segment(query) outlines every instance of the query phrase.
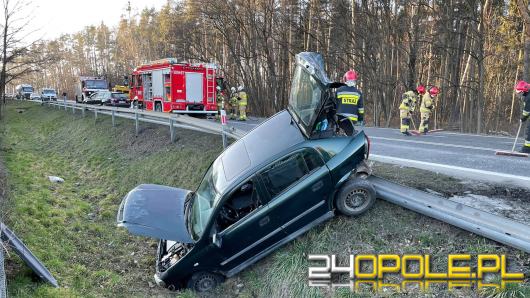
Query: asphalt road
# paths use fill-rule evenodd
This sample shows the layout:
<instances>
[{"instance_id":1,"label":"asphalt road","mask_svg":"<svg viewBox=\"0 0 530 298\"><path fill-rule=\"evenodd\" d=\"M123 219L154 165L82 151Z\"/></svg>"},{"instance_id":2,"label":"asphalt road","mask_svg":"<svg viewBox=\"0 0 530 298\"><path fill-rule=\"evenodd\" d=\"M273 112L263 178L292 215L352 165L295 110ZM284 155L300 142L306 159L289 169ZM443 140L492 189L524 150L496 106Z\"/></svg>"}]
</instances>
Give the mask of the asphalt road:
<instances>
[{"instance_id":1,"label":"asphalt road","mask_svg":"<svg viewBox=\"0 0 530 298\"><path fill-rule=\"evenodd\" d=\"M430 170L461 178L511 184L530 188L530 158L501 156L494 155L497 150L511 151L514 139L509 137L464 134L449 132L437 132L425 135L415 136L404 136L396 129L365 127L364 131L371 138L371 155L373 160ZM253 118L248 122L232 121L228 123L232 126L247 131L258 125L261 119ZM520 149L524 141L521 137L517 143L516 150Z\"/></svg>"}]
</instances>

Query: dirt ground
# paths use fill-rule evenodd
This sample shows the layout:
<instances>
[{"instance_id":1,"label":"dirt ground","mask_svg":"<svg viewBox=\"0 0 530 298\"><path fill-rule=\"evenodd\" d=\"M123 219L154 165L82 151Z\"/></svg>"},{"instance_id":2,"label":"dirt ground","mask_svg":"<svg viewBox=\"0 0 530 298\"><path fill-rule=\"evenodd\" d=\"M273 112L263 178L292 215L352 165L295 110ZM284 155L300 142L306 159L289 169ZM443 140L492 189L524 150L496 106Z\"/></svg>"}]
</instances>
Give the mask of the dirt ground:
<instances>
[{"instance_id":1,"label":"dirt ground","mask_svg":"<svg viewBox=\"0 0 530 298\"><path fill-rule=\"evenodd\" d=\"M376 175L404 185L419 189L433 194L442 196L450 200L488 212L505 217L530 225L530 190L526 189L489 183L466 180L460 180L428 171L421 170L394 165L390 165L379 163L374 163L374 171Z\"/></svg>"}]
</instances>

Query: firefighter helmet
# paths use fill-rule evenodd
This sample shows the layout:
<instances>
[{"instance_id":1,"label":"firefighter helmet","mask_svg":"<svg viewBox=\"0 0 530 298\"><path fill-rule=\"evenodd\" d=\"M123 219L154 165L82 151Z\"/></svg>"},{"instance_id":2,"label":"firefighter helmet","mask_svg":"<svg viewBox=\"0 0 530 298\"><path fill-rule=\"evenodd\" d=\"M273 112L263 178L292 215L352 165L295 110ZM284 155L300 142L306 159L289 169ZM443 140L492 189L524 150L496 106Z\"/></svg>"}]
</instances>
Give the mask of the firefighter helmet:
<instances>
[{"instance_id":1,"label":"firefighter helmet","mask_svg":"<svg viewBox=\"0 0 530 298\"><path fill-rule=\"evenodd\" d=\"M221 91L221 87L219 86L216 87L217 91Z\"/></svg>"},{"instance_id":2,"label":"firefighter helmet","mask_svg":"<svg viewBox=\"0 0 530 298\"><path fill-rule=\"evenodd\" d=\"M431 96L435 96L439 94L440 92L438 87L434 86L431 89L430 87L429 93Z\"/></svg>"},{"instance_id":3,"label":"firefighter helmet","mask_svg":"<svg viewBox=\"0 0 530 298\"><path fill-rule=\"evenodd\" d=\"M518 93L524 93L529 92L530 89L528 83L524 81L520 80L522 81L518 81L515 87L515 91Z\"/></svg>"},{"instance_id":4,"label":"firefighter helmet","mask_svg":"<svg viewBox=\"0 0 530 298\"><path fill-rule=\"evenodd\" d=\"M243 84L242 86L241 84L238 88L238 91L242 91L244 88Z\"/></svg>"},{"instance_id":5,"label":"firefighter helmet","mask_svg":"<svg viewBox=\"0 0 530 298\"><path fill-rule=\"evenodd\" d=\"M344 83L350 87L355 85L358 78L358 77L357 73L353 70L349 70L344 74L343 79Z\"/></svg>"},{"instance_id":6,"label":"firefighter helmet","mask_svg":"<svg viewBox=\"0 0 530 298\"><path fill-rule=\"evenodd\" d=\"M234 93L236 92L236 88L235 87L231 87L231 92Z\"/></svg>"},{"instance_id":7,"label":"firefighter helmet","mask_svg":"<svg viewBox=\"0 0 530 298\"><path fill-rule=\"evenodd\" d=\"M425 94L426 90L425 86L421 85L419 85L416 89L417 93L422 95Z\"/></svg>"}]
</instances>

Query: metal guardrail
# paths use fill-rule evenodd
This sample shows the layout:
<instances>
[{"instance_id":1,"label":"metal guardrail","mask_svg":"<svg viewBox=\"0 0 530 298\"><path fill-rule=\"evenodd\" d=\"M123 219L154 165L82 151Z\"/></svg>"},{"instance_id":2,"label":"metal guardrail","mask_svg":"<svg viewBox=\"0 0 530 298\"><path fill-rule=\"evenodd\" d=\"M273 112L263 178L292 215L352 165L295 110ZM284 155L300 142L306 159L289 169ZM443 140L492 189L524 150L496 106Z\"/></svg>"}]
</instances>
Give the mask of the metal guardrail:
<instances>
[{"instance_id":1,"label":"metal guardrail","mask_svg":"<svg viewBox=\"0 0 530 298\"><path fill-rule=\"evenodd\" d=\"M179 128L188 129L201 132L223 135L236 139L241 138L247 132L231 127L224 129L220 123L192 117L182 114L178 114L147 111L135 108L125 108L86 104L78 103L74 101L66 101L64 100L52 101L29 100L40 104L70 111L74 114L79 110L84 117L87 111L93 112L96 120L100 114L112 116L112 126L116 125L115 118L121 118L130 119L135 121L136 136L140 134L140 122L144 122L169 126L171 139L173 143L176 139L176 133L175 128Z\"/></svg>"},{"instance_id":2,"label":"metal guardrail","mask_svg":"<svg viewBox=\"0 0 530 298\"><path fill-rule=\"evenodd\" d=\"M530 226L499 216L489 213L455 202L411 188L399 185L375 176L372 176L367 179L375 186L378 197L392 203L422 214L439 220L471 232L521 250L530 253Z\"/></svg>"}]
</instances>

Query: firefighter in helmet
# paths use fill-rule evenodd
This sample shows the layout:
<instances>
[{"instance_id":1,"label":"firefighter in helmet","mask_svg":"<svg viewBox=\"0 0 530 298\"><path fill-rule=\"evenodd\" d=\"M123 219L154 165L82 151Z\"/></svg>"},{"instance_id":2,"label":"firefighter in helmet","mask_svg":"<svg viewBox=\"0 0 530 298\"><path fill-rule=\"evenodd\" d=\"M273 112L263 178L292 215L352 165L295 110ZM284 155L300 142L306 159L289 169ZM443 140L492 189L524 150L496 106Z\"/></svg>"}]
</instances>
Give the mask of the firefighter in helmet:
<instances>
[{"instance_id":1,"label":"firefighter in helmet","mask_svg":"<svg viewBox=\"0 0 530 298\"><path fill-rule=\"evenodd\" d=\"M429 130L429 122L432 111L434 109L434 105L433 101L435 97L439 94L439 90L437 86L433 86L428 92L423 95L422 100L420 107L421 121L419 128L419 132L426 134Z\"/></svg>"},{"instance_id":2,"label":"firefighter in helmet","mask_svg":"<svg viewBox=\"0 0 530 298\"><path fill-rule=\"evenodd\" d=\"M336 90L337 104L337 109L336 113L346 117L351 120L353 124L364 125L364 109L362 93L356 88L357 79L358 77L357 73L353 70L350 70L345 73L343 77L343 82L347 85L341 87Z\"/></svg>"},{"instance_id":3,"label":"firefighter in helmet","mask_svg":"<svg viewBox=\"0 0 530 298\"><path fill-rule=\"evenodd\" d=\"M525 123L530 117L530 88L529 84L524 81L519 81L515 87L515 91L520 95L523 102L524 107L522 113L520 121ZM527 125L526 138L523 146L521 150L522 153L530 153L530 120Z\"/></svg>"},{"instance_id":4,"label":"firefighter in helmet","mask_svg":"<svg viewBox=\"0 0 530 298\"><path fill-rule=\"evenodd\" d=\"M233 120L237 119L237 112L238 100L237 96L236 89L235 87L231 87L231 94L230 99L228 104L229 108L229 117L232 121Z\"/></svg>"},{"instance_id":5,"label":"firefighter in helmet","mask_svg":"<svg viewBox=\"0 0 530 298\"><path fill-rule=\"evenodd\" d=\"M216 97L217 102L218 112L216 116L216 119L220 119L221 112L224 108L226 100L226 98L223 91L222 90L221 86L217 86L216 88L217 92L217 99Z\"/></svg>"},{"instance_id":6,"label":"firefighter in helmet","mask_svg":"<svg viewBox=\"0 0 530 298\"><path fill-rule=\"evenodd\" d=\"M412 90L405 92L402 96L402 101L399 107L400 113L400 132L406 135L410 135L410 132L409 132L412 114L415 110L417 102L421 100L421 96L425 94L425 88L423 85L419 85L416 90Z\"/></svg>"},{"instance_id":7,"label":"firefighter in helmet","mask_svg":"<svg viewBox=\"0 0 530 298\"><path fill-rule=\"evenodd\" d=\"M245 90L243 85L240 85L238 88L238 96L239 114L239 118L238 120L242 121L246 121L247 119L246 113L247 103L248 96Z\"/></svg>"}]
</instances>

